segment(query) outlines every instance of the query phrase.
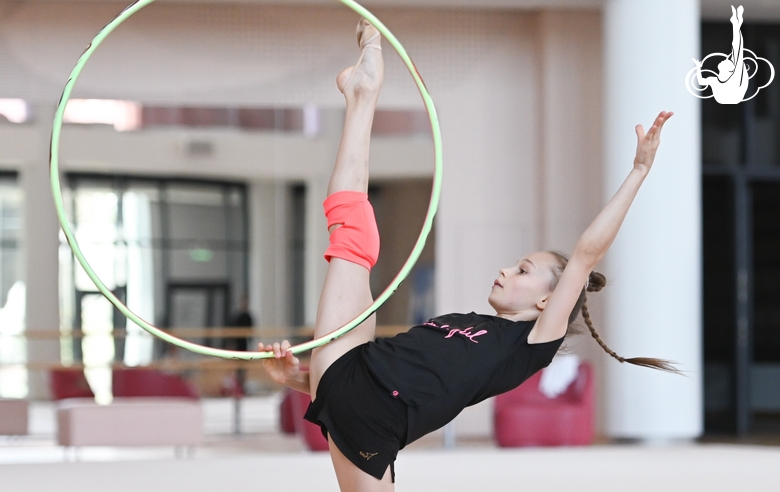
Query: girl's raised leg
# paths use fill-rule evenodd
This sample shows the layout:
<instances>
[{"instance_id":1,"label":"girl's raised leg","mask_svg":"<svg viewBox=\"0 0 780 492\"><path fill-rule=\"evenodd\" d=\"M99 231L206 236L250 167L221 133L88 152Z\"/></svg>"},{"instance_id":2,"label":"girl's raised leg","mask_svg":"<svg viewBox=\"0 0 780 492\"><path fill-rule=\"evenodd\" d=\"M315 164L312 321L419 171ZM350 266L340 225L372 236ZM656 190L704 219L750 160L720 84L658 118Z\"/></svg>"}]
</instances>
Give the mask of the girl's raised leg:
<instances>
[{"instance_id":1,"label":"girl's raised leg","mask_svg":"<svg viewBox=\"0 0 780 492\"><path fill-rule=\"evenodd\" d=\"M337 76L337 85L346 98L346 111L343 132L328 190L328 195L344 191L366 193L368 188L368 166L370 137L374 114L383 76L383 62L378 31L363 19L358 26L358 36L362 51L358 65L346 69ZM334 256L330 261L320 298L315 326L315 337L323 336L344 325L369 306L373 299L369 286L369 271L365 266ZM310 390L313 398L322 375L332 363L349 350L374 338L375 330L375 316L371 316L359 326L342 337L312 352L310 367ZM328 231L332 234L340 226L334 223Z\"/></svg>"},{"instance_id":2,"label":"girl's raised leg","mask_svg":"<svg viewBox=\"0 0 780 492\"><path fill-rule=\"evenodd\" d=\"M337 85L346 98L346 110L343 132L328 190L328 196L341 192L367 193L368 185L369 146L374 113L383 77L383 61L380 46L379 32L363 19L358 26L358 38L362 51L357 64L341 72L337 78ZM368 307L373 300L369 285L369 270L366 266L338 257L331 257L319 302L315 330L315 337L323 336L344 325ZM374 314L359 326L343 336L312 352L309 375L310 393L315 399L318 385L323 374L334 361L353 348L374 338L376 322ZM329 438L330 453L341 491L352 491L391 492L394 488L389 467L382 480L378 480L360 469L345 457ZM341 224L335 223L328 228L331 235Z\"/></svg>"}]
</instances>

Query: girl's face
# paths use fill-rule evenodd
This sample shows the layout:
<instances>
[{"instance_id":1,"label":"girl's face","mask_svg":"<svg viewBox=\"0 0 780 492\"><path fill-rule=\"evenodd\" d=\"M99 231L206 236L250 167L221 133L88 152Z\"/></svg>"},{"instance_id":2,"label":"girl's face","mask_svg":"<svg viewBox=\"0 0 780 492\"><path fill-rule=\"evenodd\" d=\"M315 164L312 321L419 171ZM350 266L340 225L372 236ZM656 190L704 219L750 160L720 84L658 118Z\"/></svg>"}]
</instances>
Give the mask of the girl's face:
<instances>
[{"instance_id":1,"label":"girl's face","mask_svg":"<svg viewBox=\"0 0 780 492\"><path fill-rule=\"evenodd\" d=\"M551 286L554 280L553 269L558 265L554 256L546 252L538 252L527 256L521 260L514 266L501 269L498 276L493 285L488 301L499 315L508 315L513 317L519 314L521 318L532 319L536 319L546 305L547 298L551 292Z\"/></svg>"}]
</instances>

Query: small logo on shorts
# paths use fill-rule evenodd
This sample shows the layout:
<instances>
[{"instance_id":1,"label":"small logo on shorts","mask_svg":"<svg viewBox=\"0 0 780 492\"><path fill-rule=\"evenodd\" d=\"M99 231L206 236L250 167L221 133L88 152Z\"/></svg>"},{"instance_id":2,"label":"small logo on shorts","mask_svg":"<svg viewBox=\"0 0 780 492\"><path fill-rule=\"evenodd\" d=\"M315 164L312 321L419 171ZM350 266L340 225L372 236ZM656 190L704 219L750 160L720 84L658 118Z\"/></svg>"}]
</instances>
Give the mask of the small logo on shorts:
<instances>
[{"instance_id":1,"label":"small logo on shorts","mask_svg":"<svg viewBox=\"0 0 780 492\"><path fill-rule=\"evenodd\" d=\"M378 454L379 453L368 453L361 451L359 453L361 457L365 458L366 460L370 460L370 459Z\"/></svg>"}]
</instances>

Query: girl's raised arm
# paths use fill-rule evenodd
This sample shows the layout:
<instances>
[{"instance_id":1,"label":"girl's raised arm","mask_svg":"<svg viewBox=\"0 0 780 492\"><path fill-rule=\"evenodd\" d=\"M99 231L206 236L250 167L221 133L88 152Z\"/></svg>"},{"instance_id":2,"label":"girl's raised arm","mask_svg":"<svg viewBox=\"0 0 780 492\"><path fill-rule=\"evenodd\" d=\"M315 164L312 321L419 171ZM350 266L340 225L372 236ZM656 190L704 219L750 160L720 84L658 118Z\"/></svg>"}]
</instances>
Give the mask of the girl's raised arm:
<instances>
[{"instance_id":1,"label":"girl's raised arm","mask_svg":"<svg viewBox=\"0 0 780 492\"><path fill-rule=\"evenodd\" d=\"M660 135L663 124L674 114L671 112L661 112L645 135L642 125L636 125L636 131L638 142L633 168L617 192L584 232L578 241L557 285L546 301L544 308L528 338L529 343L541 343L559 339L566 334L569 316L587 281L596 264L600 261L614 240L623 221L641 185L651 168L660 142Z\"/></svg>"}]
</instances>

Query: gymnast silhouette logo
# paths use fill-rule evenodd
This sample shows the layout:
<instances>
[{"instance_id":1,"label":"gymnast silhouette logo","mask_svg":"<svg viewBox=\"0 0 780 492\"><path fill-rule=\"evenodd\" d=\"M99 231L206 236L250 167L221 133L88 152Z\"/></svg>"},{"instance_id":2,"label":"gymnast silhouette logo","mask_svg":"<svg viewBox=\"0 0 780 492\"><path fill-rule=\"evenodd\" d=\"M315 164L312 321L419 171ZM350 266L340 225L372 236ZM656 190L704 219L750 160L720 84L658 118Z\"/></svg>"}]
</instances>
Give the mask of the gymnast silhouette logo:
<instances>
[{"instance_id":1,"label":"gymnast silhouette logo","mask_svg":"<svg viewBox=\"0 0 780 492\"><path fill-rule=\"evenodd\" d=\"M752 51L744 47L741 31L744 10L741 5L736 9L732 6L732 15L730 19L732 26L732 52L728 55L721 53L713 53L707 56L701 61L693 59L696 66L686 74L686 87L691 94L702 99L713 97L719 104L735 104L752 99L762 89L768 86L774 78L774 68L770 62L764 58L758 56ZM769 70L769 79L765 84L757 88L751 96L745 97L750 81L759 71L760 62L764 62ZM717 65L718 73L701 67L709 58L722 59ZM692 88L699 92L704 92L709 87L712 94L705 96L695 93ZM716 76L704 77L705 72Z\"/></svg>"}]
</instances>

